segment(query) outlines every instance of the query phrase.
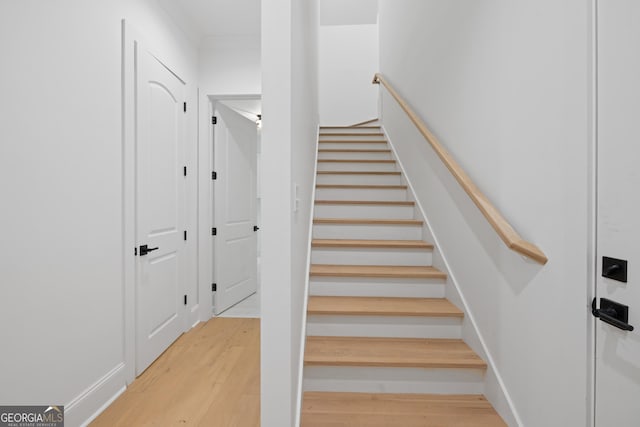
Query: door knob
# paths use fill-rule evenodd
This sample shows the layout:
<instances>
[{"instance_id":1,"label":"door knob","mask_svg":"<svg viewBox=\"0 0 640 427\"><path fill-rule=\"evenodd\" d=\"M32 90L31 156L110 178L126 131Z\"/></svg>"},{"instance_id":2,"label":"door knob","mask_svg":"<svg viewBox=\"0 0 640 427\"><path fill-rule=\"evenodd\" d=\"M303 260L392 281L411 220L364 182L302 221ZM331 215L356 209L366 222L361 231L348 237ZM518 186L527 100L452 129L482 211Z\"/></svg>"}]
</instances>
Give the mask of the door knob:
<instances>
[{"instance_id":1,"label":"door knob","mask_svg":"<svg viewBox=\"0 0 640 427\"><path fill-rule=\"evenodd\" d=\"M600 309L596 308L596 298L594 298L592 302L592 312L593 316L597 317L601 320L617 328L628 331L633 331L634 327L628 323L628 306L616 302L605 298L600 298Z\"/></svg>"},{"instance_id":2,"label":"door knob","mask_svg":"<svg viewBox=\"0 0 640 427\"><path fill-rule=\"evenodd\" d=\"M148 253L159 249L159 247L149 248L148 245L144 244L146 245L141 245L139 249L139 255L142 256L147 255Z\"/></svg>"}]
</instances>

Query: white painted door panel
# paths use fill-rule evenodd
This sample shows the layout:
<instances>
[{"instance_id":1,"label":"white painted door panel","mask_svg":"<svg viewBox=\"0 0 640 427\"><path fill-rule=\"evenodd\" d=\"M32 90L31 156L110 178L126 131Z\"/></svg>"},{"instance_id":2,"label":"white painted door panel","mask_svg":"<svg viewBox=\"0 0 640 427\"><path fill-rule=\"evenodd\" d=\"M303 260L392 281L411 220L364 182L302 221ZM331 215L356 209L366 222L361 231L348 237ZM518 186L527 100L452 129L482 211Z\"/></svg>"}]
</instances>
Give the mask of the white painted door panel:
<instances>
[{"instance_id":1,"label":"white painted door panel","mask_svg":"<svg viewBox=\"0 0 640 427\"><path fill-rule=\"evenodd\" d=\"M183 332L185 312L183 298L184 251L182 238L184 226L185 186L183 171L184 118L183 106L184 96L184 83L142 46L138 45L136 49L136 107L137 111L136 158L136 178L137 194L136 209L137 244L156 249L146 255L138 254L138 270L136 290L136 374L140 374Z\"/></svg>"},{"instance_id":2,"label":"white painted door panel","mask_svg":"<svg viewBox=\"0 0 640 427\"><path fill-rule=\"evenodd\" d=\"M640 146L638 127L640 115L640 3L636 0L599 1L598 12L598 177L597 295L629 306L629 324L636 326L633 332L624 331L601 321L596 322L596 426L637 426L640 422L640 291L640 193L637 188L640 183ZM601 277L602 256L626 259L629 263L628 282L624 283Z\"/></svg>"},{"instance_id":3,"label":"white painted door panel","mask_svg":"<svg viewBox=\"0 0 640 427\"><path fill-rule=\"evenodd\" d=\"M257 291L257 241L254 229L257 220L256 201L257 128L254 123L221 104L216 111L217 123L214 128L214 152L217 177L215 184L214 211L217 234L214 238L214 272L217 288L215 299L215 312L218 314Z\"/></svg>"}]
</instances>

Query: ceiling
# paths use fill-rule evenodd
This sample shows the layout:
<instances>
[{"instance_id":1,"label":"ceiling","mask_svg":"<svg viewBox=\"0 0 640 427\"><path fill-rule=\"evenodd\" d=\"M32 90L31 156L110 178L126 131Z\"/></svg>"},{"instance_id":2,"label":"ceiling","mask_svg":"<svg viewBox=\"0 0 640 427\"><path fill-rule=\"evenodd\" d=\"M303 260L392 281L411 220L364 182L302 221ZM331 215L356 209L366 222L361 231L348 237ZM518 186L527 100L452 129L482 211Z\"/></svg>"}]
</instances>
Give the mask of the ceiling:
<instances>
[{"instance_id":1,"label":"ceiling","mask_svg":"<svg viewBox=\"0 0 640 427\"><path fill-rule=\"evenodd\" d=\"M257 117L261 112L262 105L260 99L226 99L218 101L230 108L249 119L253 121L256 121L258 117Z\"/></svg>"},{"instance_id":2,"label":"ceiling","mask_svg":"<svg viewBox=\"0 0 640 427\"><path fill-rule=\"evenodd\" d=\"M353 25L376 24L378 15L378 0L320 0L320 25Z\"/></svg>"},{"instance_id":3,"label":"ceiling","mask_svg":"<svg viewBox=\"0 0 640 427\"><path fill-rule=\"evenodd\" d=\"M187 32L199 39L203 37L239 35L248 36L260 36L261 20L261 0L157 0L178 22Z\"/></svg>"}]
</instances>

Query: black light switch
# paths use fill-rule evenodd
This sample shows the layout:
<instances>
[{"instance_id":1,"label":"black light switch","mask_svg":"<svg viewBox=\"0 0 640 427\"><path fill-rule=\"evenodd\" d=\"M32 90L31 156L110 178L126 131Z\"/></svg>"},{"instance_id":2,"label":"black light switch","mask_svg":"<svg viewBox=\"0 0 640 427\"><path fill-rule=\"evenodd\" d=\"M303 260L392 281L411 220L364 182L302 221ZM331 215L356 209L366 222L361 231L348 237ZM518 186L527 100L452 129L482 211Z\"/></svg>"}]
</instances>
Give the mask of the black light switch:
<instances>
[{"instance_id":1,"label":"black light switch","mask_svg":"<svg viewBox=\"0 0 640 427\"><path fill-rule=\"evenodd\" d=\"M607 257L603 257L602 262L602 276L608 278L618 281L626 283L627 281L627 260L624 260Z\"/></svg>"}]
</instances>

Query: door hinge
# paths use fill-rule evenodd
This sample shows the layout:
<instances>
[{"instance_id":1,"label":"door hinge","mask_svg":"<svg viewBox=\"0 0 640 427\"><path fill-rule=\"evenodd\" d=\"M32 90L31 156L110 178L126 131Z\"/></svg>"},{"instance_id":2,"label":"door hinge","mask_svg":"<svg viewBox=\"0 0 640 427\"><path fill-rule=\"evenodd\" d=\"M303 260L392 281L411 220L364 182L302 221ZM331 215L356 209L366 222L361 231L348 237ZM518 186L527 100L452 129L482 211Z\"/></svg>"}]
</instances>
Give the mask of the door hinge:
<instances>
[{"instance_id":1,"label":"door hinge","mask_svg":"<svg viewBox=\"0 0 640 427\"><path fill-rule=\"evenodd\" d=\"M212 235L215 236L217 235L217 228L213 227L211 230Z\"/></svg>"},{"instance_id":2,"label":"door hinge","mask_svg":"<svg viewBox=\"0 0 640 427\"><path fill-rule=\"evenodd\" d=\"M187 230L184 230L184 233L183 238L185 242L187 239Z\"/></svg>"},{"instance_id":3,"label":"door hinge","mask_svg":"<svg viewBox=\"0 0 640 427\"><path fill-rule=\"evenodd\" d=\"M136 246L134 249L134 255L137 256L138 252L138 250Z\"/></svg>"},{"instance_id":4,"label":"door hinge","mask_svg":"<svg viewBox=\"0 0 640 427\"><path fill-rule=\"evenodd\" d=\"M212 292L216 292L217 290L217 283L212 283L211 289L212 287Z\"/></svg>"},{"instance_id":5,"label":"door hinge","mask_svg":"<svg viewBox=\"0 0 640 427\"><path fill-rule=\"evenodd\" d=\"M184 305L187 305L187 295L184 295Z\"/></svg>"},{"instance_id":6,"label":"door hinge","mask_svg":"<svg viewBox=\"0 0 640 427\"><path fill-rule=\"evenodd\" d=\"M183 110L186 114L187 110L187 104L185 101L183 104Z\"/></svg>"},{"instance_id":7,"label":"door hinge","mask_svg":"<svg viewBox=\"0 0 640 427\"><path fill-rule=\"evenodd\" d=\"M212 172L212 180L217 180L217 172L213 171Z\"/></svg>"},{"instance_id":8,"label":"door hinge","mask_svg":"<svg viewBox=\"0 0 640 427\"><path fill-rule=\"evenodd\" d=\"M253 231L256 232L259 230L259 227L256 225L253 226Z\"/></svg>"},{"instance_id":9,"label":"door hinge","mask_svg":"<svg viewBox=\"0 0 640 427\"><path fill-rule=\"evenodd\" d=\"M183 168L183 176L185 176L186 178L187 174L187 168L185 165Z\"/></svg>"},{"instance_id":10,"label":"door hinge","mask_svg":"<svg viewBox=\"0 0 640 427\"><path fill-rule=\"evenodd\" d=\"M215 125L217 124L217 118L216 116L212 116L212 124Z\"/></svg>"}]
</instances>

